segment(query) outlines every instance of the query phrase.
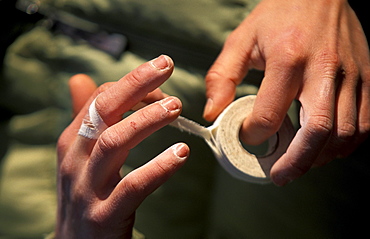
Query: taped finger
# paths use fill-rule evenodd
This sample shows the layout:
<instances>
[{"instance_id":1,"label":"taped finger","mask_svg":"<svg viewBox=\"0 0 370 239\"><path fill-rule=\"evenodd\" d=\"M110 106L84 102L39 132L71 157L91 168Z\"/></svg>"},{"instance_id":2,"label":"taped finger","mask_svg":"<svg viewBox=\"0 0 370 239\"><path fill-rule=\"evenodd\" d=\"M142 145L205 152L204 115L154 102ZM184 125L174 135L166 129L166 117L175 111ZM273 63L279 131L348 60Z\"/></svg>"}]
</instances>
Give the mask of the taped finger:
<instances>
[{"instance_id":1,"label":"taped finger","mask_svg":"<svg viewBox=\"0 0 370 239\"><path fill-rule=\"evenodd\" d=\"M84 137L91 139L97 139L100 135L108 126L107 126L98 112L96 108L96 101L96 97L90 105L87 113L83 120L80 128L78 134Z\"/></svg>"}]
</instances>

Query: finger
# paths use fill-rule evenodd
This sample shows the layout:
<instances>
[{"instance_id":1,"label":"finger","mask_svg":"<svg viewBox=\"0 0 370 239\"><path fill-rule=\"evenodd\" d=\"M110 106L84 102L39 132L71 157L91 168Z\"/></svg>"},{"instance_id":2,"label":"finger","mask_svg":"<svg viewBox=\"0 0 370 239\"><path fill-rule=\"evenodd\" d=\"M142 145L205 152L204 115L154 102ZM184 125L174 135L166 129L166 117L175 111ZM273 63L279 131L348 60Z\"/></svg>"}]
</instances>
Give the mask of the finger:
<instances>
[{"instance_id":1,"label":"finger","mask_svg":"<svg viewBox=\"0 0 370 239\"><path fill-rule=\"evenodd\" d=\"M302 105L301 112L301 126L286 152L273 166L271 170L271 178L275 184L281 186L301 176L309 170L326 145L330 137L333 130L334 120L335 98L335 90L336 86L334 80L335 72L321 78L317 77L311 78L309 74L311 80L310 84L305 85L299 99ZM317 72L326 72L313 70L313 75L318 75ZM334 65L332 68L337 69Z\"/></svg>"},{"instance_id":2,"label":"finger","mask_svg":"<svg viewBox=\"0 0 370 239\"><path fill-rule=\"evenodd\" d=\"M246 143L252 145L257 145L263 142L278 131L283 121L292 102L297 95L302 79L303 65L300 59L294 58L290 58L289 55L283 54L284 55L275 56L269 59L266 63L265 75L257 95L252 112L242 125L240 137Z\"/></svg>"},{"instance_id":3,"label":"finger","mask_svg":"<svg viewBox=\"0 0 370 239\"><path fill-rule=\"evenodd\" d=\"M357 109L358 115L357 120L357 129L355 137L352 143L346 147L347 151L345 152L341 152L342 156L346 156L355 150L359 144L363 142L369 136L370 132L370 62L369 45L367 41L360 23L355 15L353 11L349 12L355 16L350 19L352 20L351 24L352 24L349 30L352 41L350 42L357 42L357 44L351 44L351 52L356 52L360 54L354 54L356 62L360 69L360 75L357 92Z\"/></svg>"},{"instance_id":4,"label":"finger","mask_svg":"<svg viewBox=\"0 0 370 239\"><path fill-rule=\"evenodd\" d=\"M158 101L165 98L166 97L170 96L162 92L160 88L158 88L153 91L149 93L148 94L142 101L145 103L150 104L156 101Z\"/></svg>"},{"instance_id":5,"label":"finger","mask_svg":"<svg viewBox=\"0 0 370 239\"><path fill-rule=\"evenodd\" d=\"M85 119L88 114L88 109L92 102L96 97L98 95L103 92L114 84L114 82L107 82L96 89L90 97L82 108L75 117L71 124L65 129L63 133L60 137L58 141L58 148L60 152L65 152L68 147L72 144L76 144L76 150L80 151L82 155L83 154L88 155L91 151L94 144L91 139L83 137L78 137L78 133ZM72 86L75 92L74 94L78 99L78 92L76 87Z\"/></svg>"},{"instance_id":6,"label":"finger","mask_svg":"<svg viewBox=\"0 0 370 239\"><path fill-rule=\"evenodd\" d=\"M168 56L161 56L151 61L143 64L122 78L117 82L113 83L114 85L110 87L106 87L98 96L93 99L85 113L84 118L80 119L81 125L78 131L79 137L81 144L86 146L87 150L92 149L95 143L95 141L106 128L116 123L122 119L122 115L143 99L144 99L146 95L154 90L170 76L173 70L173 62ZM90 143L86 142L90 140Z\"/></svg>"},{"instance_id":7,"label":"finger","mask_svg":"<svg viewBox=\"0 0 370 239\"><path fill-rule=\"evenodd\" d=\"M221 112L224 108L234 100L236 86L241 83L242 79L246 76L249 68L249 61L251 52L253 48L253 37L246 38L242 36L243 32L236 30L231 33L225 43L222 51L214 63L209 70L206 76L206 88L207 102L204 110L203 117L209 121L213 121Z\"/></svg>"},{"instance_id":8,"label":"finger","mask_svg":"<svg viewBox=\"0 0 370 239\"><path fill-rule=\"evenodd\" d=\"M97 87L94 81L88 76L84 74L79 74L72 76L69 81L69 85L72 101L72 105L74 117L80 112L82 108L97 88Z\"/></svg>"},{"instance_id":9,"label":"finger","mask_svg":"<svg viewBox=\"0 0 370 239\"><path fill-rule=\"evenodd\" d=\"M112 175L117 175L130 149L134 148L139 143L144 139L162 127L168 124L177 118L181 111L181 101L175 97L169 97L146 107L132 114L124 119L120 122L110 127L102 133L94 147L89 164L89 170L92 176L91 180L96 187L105 186L110 180Z\"/></svg>"},{"instance_id":10,"label":"finger","mask_svg":"<svg viewBox=\"0 0 370 239\"><path fill-rule=\"evenodd\" d=\"M357 104L356 100L357 80L360 77L356 67L350 67L347 63L347 66L343 67L346 71L342 70L338 72L337 81L341 83L338 89L335 115L335 119L333 131L328 143L314 164L316 166L321 166L326 164L334 159L341 154L346 155L350 146L354 143L357 127Z\"/></svg>"},{"instance_id":11,"label":"finger","mask_svg":"<svg viewBox=\"0 0 370 239\"><path fill-rule=\"evenodd\" d=\"M158 101L164 98L169 96L161 91L160 88L158 88L148 94L143 100L135 105L131 110L134 111L138 110L156 101Z\"/></svg>"},{"instance_id":12,"label":"finger","mask_svg":"<svg viewBox=\"0 0 370 239\"><path fill-rule=\"evenodd\" d=\"M189 149L187 145L182 143L178 143L171 147L149 162L148 163L126 175L116 187L107 201L105 205L104 211L108 213L116 213L124 217L132 215L145 198L154 191L161 185L167 181L187 160L189 153Z\"/></svg>"},{"instance_id":13,"label":"finger","mask_svg":"<svg viewBox=\"0 0 370 239\"><path fill-rule=\"evenodd\" d=\"M167 56L163 55L149 62L145 63L126 75L117 82L115 86L100 94L96 101L96 107L97 111L100 115L105 123L110 126L121 120L123 114L135 106L138 102L142 101L149 92L151 92L157 88L169 78L173 70L173 60Z\"/></svg>"},{"instance_id":14,"label":"finger","mask_svg":"<svg viewBox=\"0 0 370 239\"><path fill-rule=\"evenodd\" d=\"M358 104L359 106L358 110L359 114L358 119L358 134L357 142L360 143L362 142L369 136L370 132L370 65L367 65L367 66L363 73L361 78L362 80L360 83L361 90L360 92Z\"/></svg>"},{"instance_id":15,"label":"finger","mask_svg":"<svg viewBox=\"0 0 370 239\"><path fill-rule=\"evenodd\" d=\"M358 111L357 126L357 130L354 138L350 145L348 145L340 151L340 157L346 157L355 150L356 150L358 146L368 138L370 133L370 66L368 72L363 74L358 88L359 90L357 106Z\"/></svg>"},{"instance_id":16,"label":"finger","mask_svg":"<svg viewBox=\"0 0 370 239\"><path fill-rule=\"evenodd\" d=\"M360 67L360 80L358 86L358 94L357 103L358 115L357 130L355 140L351 146L348 150L347 154L354 151L360 143L367 139L370 133L370 59L369 48L365 37L362 31L358 34L354 35L357 39L362 39L362 44L359 43L354 45L355 49L355 52L362 52L366 54L358 55L357 63Z\"/></svg>"}]
</instances>

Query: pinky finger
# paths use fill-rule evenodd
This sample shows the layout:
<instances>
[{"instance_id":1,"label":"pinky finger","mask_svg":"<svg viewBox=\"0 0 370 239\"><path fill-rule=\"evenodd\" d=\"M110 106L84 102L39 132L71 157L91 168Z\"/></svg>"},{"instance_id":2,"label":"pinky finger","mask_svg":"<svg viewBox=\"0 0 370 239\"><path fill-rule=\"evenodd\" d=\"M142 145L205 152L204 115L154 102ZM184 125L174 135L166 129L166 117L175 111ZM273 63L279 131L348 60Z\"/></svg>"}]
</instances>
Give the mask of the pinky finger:
<instances>
[{"instance_id":1,"label":"pinky finger","mask_svg":"<svg viewBox=\"0 0 370 239\"><path fill-rule=\"evenodd\" d=\"M114 211L118 210L122 213L121 215L129 216L137 209L143 200L171 177L186 161L189 155L190 149L185 143L179 143L174 145L144 165L126 175L116 187L112 193L108 202Z\"/></svg>"}]
</instances>

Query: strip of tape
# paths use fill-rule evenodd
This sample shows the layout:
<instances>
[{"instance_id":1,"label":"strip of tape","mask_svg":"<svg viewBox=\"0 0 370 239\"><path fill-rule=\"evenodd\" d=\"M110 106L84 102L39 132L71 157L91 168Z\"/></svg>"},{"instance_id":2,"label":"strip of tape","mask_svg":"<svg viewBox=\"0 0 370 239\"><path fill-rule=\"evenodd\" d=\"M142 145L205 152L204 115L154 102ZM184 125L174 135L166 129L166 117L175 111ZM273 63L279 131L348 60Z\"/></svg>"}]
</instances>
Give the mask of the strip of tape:
<instances>
[{"instance_id":1,"label":"strip of tape","mask_svg":"<svg viewBox=\"0 0 370 239\"><path fill-rule=\"evenodd\" d=\"M103 120L99 114L96 109L96 97L90 105L88 110L88 114L84 118L80 128L78 134L84 137L91 139L97 139L100 135L107 127Z\"/></svg>"},{"instance_id":2,"label":"strip of tape","mask_svg":"<svg viewBox=\"0 0 370 239\"><path fill-rule=\"evenodd\" d=\"M240 128L243 122L252 111L256 96L250 95L238 99L230 104L218 117L212 126L205 127L191 120L185 118L181 116L171 123L172 126L199 136L203 138L210 147L222 167L233 176L244 181L256 183L266 183L271 181L269 176L272 165L284 154L294 136L295 132L292 123L287 115L278 132L268 140L268 149L265 155L259 156L249 152L242 146L239 137Z\"/></svg>"}]
</instances>

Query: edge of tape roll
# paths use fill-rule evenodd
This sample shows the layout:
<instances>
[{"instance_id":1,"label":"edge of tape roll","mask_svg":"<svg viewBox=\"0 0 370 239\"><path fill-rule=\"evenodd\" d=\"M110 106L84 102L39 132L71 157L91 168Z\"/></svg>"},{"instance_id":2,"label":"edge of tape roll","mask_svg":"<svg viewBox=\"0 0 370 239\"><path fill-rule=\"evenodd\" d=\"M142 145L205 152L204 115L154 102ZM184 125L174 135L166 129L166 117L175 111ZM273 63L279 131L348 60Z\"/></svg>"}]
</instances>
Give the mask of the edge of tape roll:
<instances>
[{"instance_id":1,"label":"edge of tape roll","mask_svg":"<svg viewBox=\"0 0 370 239\"><path fill-rule=\"evenodd\" d=\"M216 129L214 133L216 144L220 151L220 155L216 155L216 157L219 162L225 169L228 172L235 177L245 181L256 183L265 183L270 182L270 176L269 176L272 165L284 154L295 134L293 126L288 115L286 117L277 133L268 140L269 147L267 155L257 156L247 151L242 145L240 141L239 134L240 128L243 122L252 111L256 95L250 95L238 99L230 104L221 114L214 123Z\"/></svg>"}]
</instances>

